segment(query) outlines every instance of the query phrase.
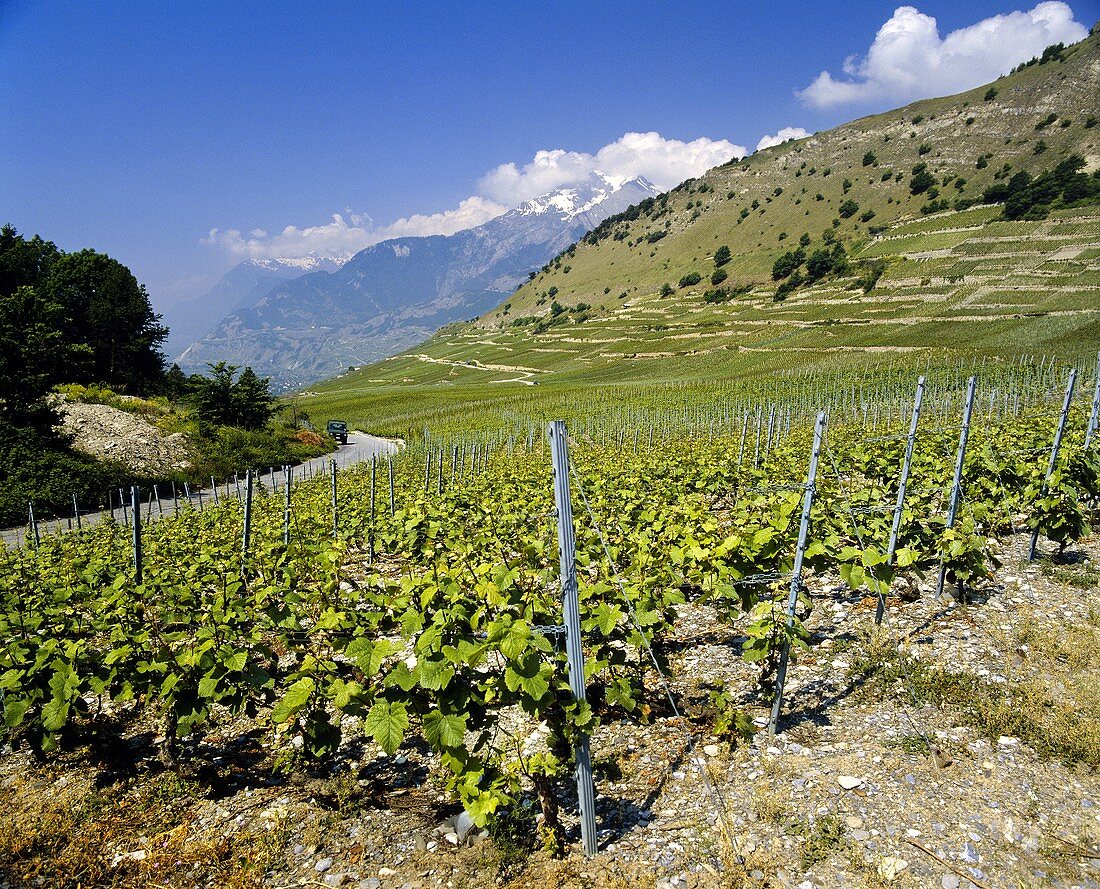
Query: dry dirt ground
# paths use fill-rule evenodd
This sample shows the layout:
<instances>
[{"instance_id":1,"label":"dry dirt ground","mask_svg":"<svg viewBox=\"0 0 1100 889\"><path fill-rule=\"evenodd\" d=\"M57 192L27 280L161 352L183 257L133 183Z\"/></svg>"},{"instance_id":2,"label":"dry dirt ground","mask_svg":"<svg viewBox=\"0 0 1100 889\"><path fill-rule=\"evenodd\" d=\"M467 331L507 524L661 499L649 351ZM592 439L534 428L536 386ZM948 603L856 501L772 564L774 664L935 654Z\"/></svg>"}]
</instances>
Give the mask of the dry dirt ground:
<instances>
[{"instance_id":1,"label":"dry dirt ground","mask_svg":"<svg viewBox=\"0 0 1100 889\"><path fill-rule=\"evenodd\" d=\"M158 767L148 726L130 725L123 744L81 746L42 766L20 752L0 754L0 887L196 887L237 886L464 887L468 886L637 887L976 887L981 888L1100 887L1100 539L1088 539L1062 563L1023 563L1023 535L1009 542L995 581L963 602L925 587L916 601L890 600L885 630L873 631L873 603L823 577L814 584L813 646L792 669L779 735L758 731L749 743L714 734L713 692L721 690L762 723L765 711L753 693L755 670L739 659L740 637L703 606L684 607L669 651L672 689L683 717L658 707L650 724L606 720L592 738L601 853L588 860L578 850L572 788L563 782L559 794L571 832L570 852L560 860L530 845L535 823L521 819L488 837L465 830L442 788L433 756L413 741L389 758L367 740L353 736L325 771L283 777L273 770L262 732L236 726L203 737L178 775Z\"/></svg>"}]
</instances>

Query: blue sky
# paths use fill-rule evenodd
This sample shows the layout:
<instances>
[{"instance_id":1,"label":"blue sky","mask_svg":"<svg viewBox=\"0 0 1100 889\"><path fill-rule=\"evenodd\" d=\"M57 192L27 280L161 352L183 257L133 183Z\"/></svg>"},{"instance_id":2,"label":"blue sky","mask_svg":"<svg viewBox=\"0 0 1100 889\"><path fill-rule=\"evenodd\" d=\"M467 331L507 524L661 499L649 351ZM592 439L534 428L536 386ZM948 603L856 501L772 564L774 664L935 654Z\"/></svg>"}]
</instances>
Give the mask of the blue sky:
<instances>
[{"instance_id":1,"label":"blue sky","mask_svg":"<svg viewBox=\"0 0 1100 889\"><path fill-rule=\"evenodd\" d=\"M1098 18L1098 3L918 2L909 12L893 2L802 3L510 2L503 3L55 2L0 0L0 220L51 239L64 249L95 247L131 266L159 307L209 288L221 273L246 256L350 251L389 234L445 232L471 224L595 164L623 175L642 171L665 187L736 149L754 150L762 136L793 126L812 132L925 95L950 93L985 81L1065 35L1077 39ZM627 133L658 133L658 137L623 139Z\"/></svg>"}]
</instances>

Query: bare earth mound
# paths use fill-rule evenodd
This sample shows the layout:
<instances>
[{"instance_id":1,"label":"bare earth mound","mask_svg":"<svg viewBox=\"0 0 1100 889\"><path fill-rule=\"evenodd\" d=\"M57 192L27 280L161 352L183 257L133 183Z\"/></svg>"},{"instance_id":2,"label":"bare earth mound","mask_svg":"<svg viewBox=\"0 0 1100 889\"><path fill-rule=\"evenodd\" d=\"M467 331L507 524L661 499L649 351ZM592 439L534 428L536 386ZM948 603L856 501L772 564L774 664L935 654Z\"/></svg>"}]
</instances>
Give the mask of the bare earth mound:
<instances>
[{"instance_id":1,"label":"bare earth mound","mask_svg":"<svg viewBox=\"0 0 1100 889\"><path fill-rule=\"evenodd\" d=\"M64 402L60 407L62 418L60 432L72 437L74 448L92 456L125 464L136 473L147 475L165 474L189 467L187 438L181 433L165 434L143 418L107 405Z\"/></svg>"}]
</instances>

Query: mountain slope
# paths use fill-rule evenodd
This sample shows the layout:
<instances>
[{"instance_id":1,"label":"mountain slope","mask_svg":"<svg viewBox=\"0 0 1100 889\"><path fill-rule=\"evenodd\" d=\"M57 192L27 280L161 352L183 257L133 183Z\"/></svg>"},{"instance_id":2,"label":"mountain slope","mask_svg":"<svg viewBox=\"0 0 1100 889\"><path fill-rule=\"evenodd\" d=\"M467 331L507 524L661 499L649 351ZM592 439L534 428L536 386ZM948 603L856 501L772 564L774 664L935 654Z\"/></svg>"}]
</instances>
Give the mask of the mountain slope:
<instances>
[{"instance_id":1,"label":"mountain slope","mask_svg":"<svg viewBox=\"0 0 1100 889\"><path fill-rule=\"evenodd\" d=\"M276 282L297 277L312 271L332 271L340 266L335 260L316 258L291 259L245 260L229 270L210 291L198 297L181 302L163 312L163 321L169 328L169 336L164 346L164 353L173 360L190 345L211 331L218 322L229 314L252 303L271 289Z\"/></svg>"},{"instance_id":2,"label":"mountain slope","mask_svg":"<svg viewBox=\"0 0 1100 889\"><path fill-rule=\"evenodd\" d=\"M495 305L533 270L600 221L657 192L644 178L617 184L597 175L588 182L532 200L481 226L452 235L393 239L368 247L332 273L315 273L277 284L258 299L234 312L180 357L184 369L197 369L213 359L248 365L284 385L298 384L384 357L423 340L444 324L476 315Z\"/></svg>"},{"instance_id":3,"label":"mountain slope","mask_svg":"<svg viewBox=\"0 0 1100 889\"><path fill-rule=\"evenodd\" d=\"M988 187L1008 184L1021 170L1037 176L1075 153L1085 159L1090 174L1100 168L1100 38L1096 34L1055 57L958 96L928 100L769 149L721 167L603 223L500 305L471 324L449 327L420 348L351 377L345 385L506 380L674 379L792 369L814 362L830 364L841 351L858 357L957 352L1003 355L1029 351L1079 355L1100 349L1100 222L1095 205L1057 211L1044 221L1003 221L1001 207L978 204ZM797 276L811 281L790 288L793 275L772 279L775 260L799 249L803 255ZM832 261L838 244L844 247L845 272L810 275L814 253ZM729 261L715 256L724 245Z\"/></svg>"}]
</instances>

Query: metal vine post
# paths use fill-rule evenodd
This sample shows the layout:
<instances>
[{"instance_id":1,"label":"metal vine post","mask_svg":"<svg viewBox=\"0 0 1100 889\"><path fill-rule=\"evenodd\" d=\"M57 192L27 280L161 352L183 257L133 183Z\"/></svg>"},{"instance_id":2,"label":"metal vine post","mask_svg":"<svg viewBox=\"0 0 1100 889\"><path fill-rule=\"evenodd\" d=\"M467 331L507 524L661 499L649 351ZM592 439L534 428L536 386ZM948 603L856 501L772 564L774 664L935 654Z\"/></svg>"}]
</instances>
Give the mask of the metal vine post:
<instances>
[{"instance_id":1,"label":"metal vine post","mask_svg":"<svg viewBox=\"0 0 1100 889\"><path fill-rule=\"evenodd\" d=\"M135 572L135 585L141 586L143 582L143 561L140 510L141 497L138 486L132 486L131 491L132 531L132 538L133 560Z\"/></svg>"},{"instance_id":2,"label":"metal vine post","mask_svg":"<svg viewBox=\"0 0 1100 889\"><path fill-rule=\"evenodd\" d=\"M792 575L787 609L786 624L788 632L793 628L797 606L798 593L802 585L802 568L807 542L818 464L827 414L823 411L818 414L815 426L812 450L803 499L803 505ZM769 736L775 736L781 710L785 678L789 657L789 636L784 635L776 679L776 691L769 723Z\"/></svg>"},{"instance_id":3,"label":"metal vine post","mask_svg":"<svg viewBox=\"0 0 1100 889\"><path fill-rule=\"evenodd\" d=\"M331 478L331 494L332 516L332 535L334 539L338 536L338 502L337 479L337 468L336 459L330 460Z\"/></svg>"},{"instance_id":4,"label":"metal vine post","mask_svg":"<svg viewBox=\"0 0 1100 889\"><path fill-rule=\"evenodd\" d=\"M1090 416L1087 427L1084 448L1087 450L1090 446L1100 421L1100 352L1098 356L1091 407Z\"/></svg>"},{"instance_id":5,"label":"metal vine post","mask_svg":"<svg viewBox=\"0 0 1100 889\"><path fill-rule=\"evenodd\" d=\"M283 542L284 547L289 546L290 539L291 507L292 467L288 464L283 467L284 479Z\"/></svg>"},{"instance_id":6,"label":"metal vine post","mask_svg":"<svg viewBox=\"0 0 1100 889\"><path fill-rule=\"evenodd\" d=\"M907 484L925 387L925 376L918 377L917 389L913 405L910 425L899 483L898 492L886 557L886 567L888 571L892 566L901 524ZM885 609L885 595L879 586L875 620L875 624L881 624Z\"/></svg>"},{"instance_id":7,"label":"metal vine post","mask_svg":"<svg viewBox=\"0 0 1100 889\"><path fill-rule=\"evenodd\" d=\"M953 528L956 519L958 507L962 495L961 480L975 396L976 384L976 376L971 376L968 381L959 442L954 471L950 501L946 524L947 529ZM947 571L946 564L941 560L937 584L937 596L942 595Z\"/></svg>"},{"instance_id":8,"label":"metal vine post","mask_svg":"<svg viewBox=\"0 0 1100 889\"><path fill-rule=\"evenodd\" d=\"M1070 372L1065 393L1061 414L1053 442L1048 464L1039 495L1041 501L1048 492L1050 479L1055 469L1071 405L1076 381L1077 371L1075 367ZM1036 555L1039 533L1039 527L1037 523L1031 537L1028 554L1028 561L1033 561Z\"/></svg>"},{"instance_id":9,"label":"metal vine post","mask_svg":"<svg viewBox=\"0 0 1100 889\"><path fill-rule=\"evenodd\" d=\"M553 421L548 429L552 455L554 493L558 527L559 560L566 638L566 647L569 683L574 696L579 701L586 701L586 695L576 567L575 534L572 510L569 471L569 453L566 427L564 421ZM586 856L597 853L597 842L595 816L595 797L588 734L579 734L575 747L576 777L580 814L582 842Z\"/></svg>"},{"instance_id":10,"label":"metal vine post","mask_svg":"<svg viewBox=\"0 0 1100 889\"><path fill-rule=\"evenodd\" d=\"M242 574L245 570L249 553L251 525L251 518L253 494L253 471L249 469L246 474L246 484L244 498L244 511L242 537Z\"/></svg>"}]
</instances>

